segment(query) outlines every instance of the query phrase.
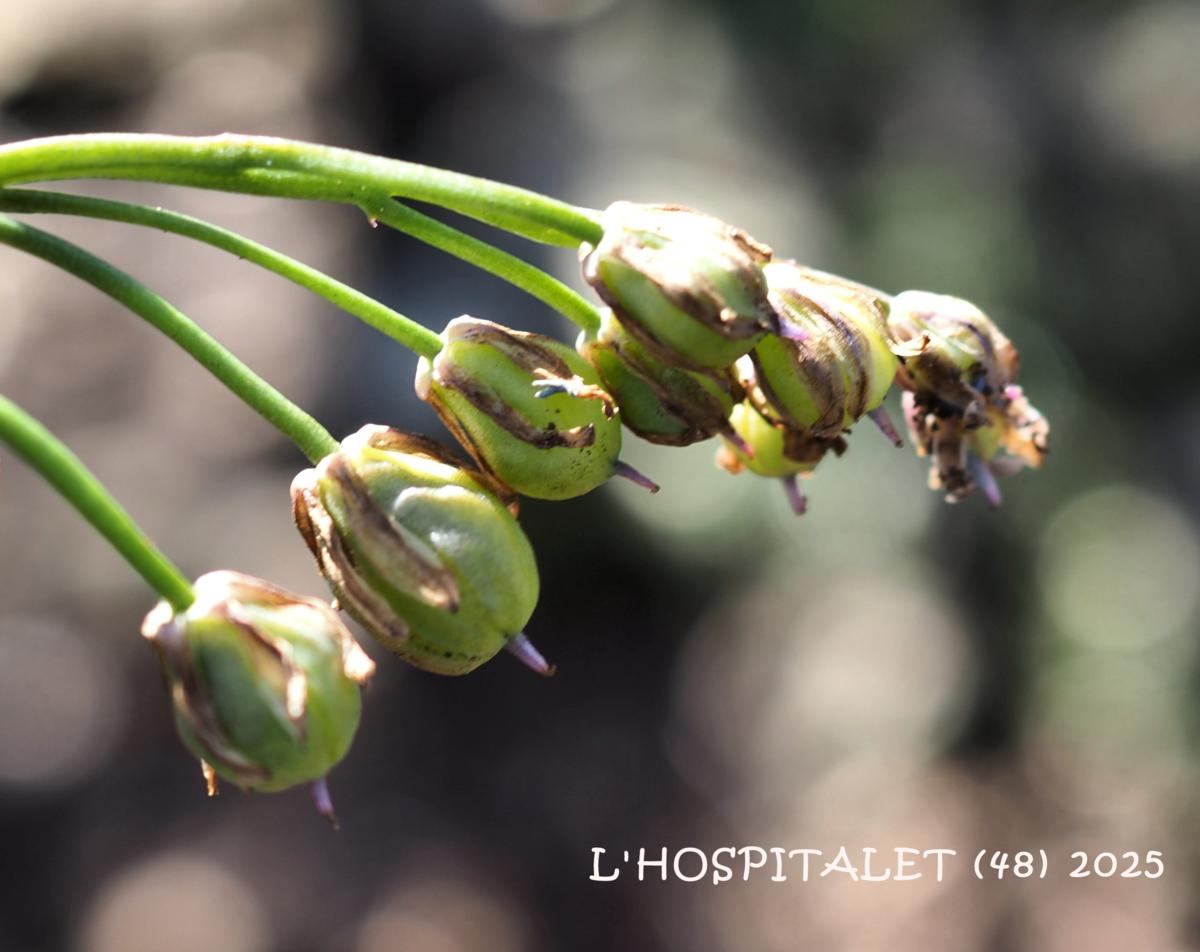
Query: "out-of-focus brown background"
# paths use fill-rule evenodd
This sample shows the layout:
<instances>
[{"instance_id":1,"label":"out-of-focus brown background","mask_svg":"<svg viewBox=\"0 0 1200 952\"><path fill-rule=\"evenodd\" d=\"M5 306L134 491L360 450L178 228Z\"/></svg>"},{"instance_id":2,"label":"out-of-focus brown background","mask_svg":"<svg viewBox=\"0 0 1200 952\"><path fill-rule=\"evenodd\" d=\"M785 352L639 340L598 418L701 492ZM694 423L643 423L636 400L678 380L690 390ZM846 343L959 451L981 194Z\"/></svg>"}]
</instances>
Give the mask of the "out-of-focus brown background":
<instances>
[{"instance_id":1,"label":"out-of-focus brown background","mask_svg":"<svg viewBox=\"0 0 1200 952\"><path fill-rule=\"evenodd\" d=\"M528 633L561 668L544 682L502 657L466 679L437 679L382 656L356 746L330 779L344 829L333 835L302 794L204 797L198 769L175 740L159 675L136 627L153 600L129 570L45 487L8 457L0 466L0 950L382 952L928 950L1173 950L1198 946L1196 665L1200 496L1200 112L1200 7L1184 0L946 3L605 0L109 0L6 0L0 7L0 140L72 131L261 132L331 142L509 180L599 208L615 198L691 203L740 224L784 254L891 290L925 287L976 299L1022 347L1026 390L1054 423L1053 453L1044 472L1007 481L1005 509L945 505L925 488L924 465L865 429L809 483L811 514L796 521L775 485L716 471L710 444L675 452L629 443L628 457L664 484L657 498L618 484L571 503L524 507L543 570L544 599ZM50 268L6 250L0 258L0 387L67 439L188 573L235 567L315 594L324 590L289 519L287 484L304 460L271 430L135 318ZM439 431L412 393L413 357L288 285L209 249L119 225L46 222L135 272L342 435L368 421ZM460 312L567 335L565 324L508 287L339 209L108 182L86 188L207 216L329 270L436 328ZM636 883L590 883L591 849L752 846L958 849L946 883ZM1163 879L1069 879L1071 850L1166 851ZM1046 880L975 882L966 858L982 849L1047 849L1052 865ZM504 243L577 282L571 253Z\"/></svg>"}]
</instances>

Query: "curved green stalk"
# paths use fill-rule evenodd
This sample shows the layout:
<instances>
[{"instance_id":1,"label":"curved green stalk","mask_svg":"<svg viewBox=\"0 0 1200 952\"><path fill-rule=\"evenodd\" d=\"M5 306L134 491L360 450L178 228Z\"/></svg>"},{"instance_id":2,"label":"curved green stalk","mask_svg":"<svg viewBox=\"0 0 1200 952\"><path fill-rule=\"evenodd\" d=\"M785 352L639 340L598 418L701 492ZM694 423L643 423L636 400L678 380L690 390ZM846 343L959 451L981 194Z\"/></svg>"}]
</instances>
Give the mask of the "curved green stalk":
<instances>
[{"instance_id":1,"label":"curved green stalk","mask_svg":"<svg viewBox=\"0 0 1200 952\"><path fill-rule=\"evenodd\" d=\"M353 203L365 193L382 193L439 205L535 240L567 246L598 242L602 232L597 213L523 189L467 175L348 150L276 138L228 134L206 137L127 134L85 134L37 139L0 146L0 185L80 178L137 179L214 189L301 198L330 198Z\"/></svg>"},{"instance_id":2,"label":"curved green stalk","mask_svg":"<svg viewBox=\"0 0 1200 952\"><path fill-rule=\"evenodd\" d=\"M314 462L337 449L338 444L321 425L251 370L185 315L151 290L120 270L71 243L0 214L0 243L25 251L73 274L126 306L177 343L232 391L290 439Z\"/></svg>"},{"instance_id":3,"label":"curved green stalk","mask_svg":"<svg viewBox=\"0 0 1200 952\"><path fill-rule=\"evenodd\" d=\"M322 297L422 356L432 358L441 350L441 340L434 332L357 290L289 257L230 231L192 217L162 209L115 201L51 192L23 189L0 189L0 212L66 214L121 222L153 228L187 237L221 249L269 270Z\"/></svg>"},{"instance_id":4,"label":"curved green stalk","mask_svg":"<svg viewBox=\"0 0 1200 952\"><path fill-rule=\"evenodd\" d=\"M192 587L176 566L152 543L88 468L59 440L36 420L10 400L0 395L0 440L7 444L58 491L178 613L184 611L194 602Z\"/></svg>"},{"instance_id":5,"label":"curved green stalk","mask_svg":"<svg viewBox=\"0 0 1200 952\"><path fill-rule=\"evenodd\" d=\"M382 195L374 200L360 199L358 204L371 218L464 260L507 281L548 305L587 333L596 334L601 322L600 314L592 304L569 287L538 268L519 258L406 206L386 195Z\"/></svg>"},{"instance_id":6,"label":"curved green stalk","mask_svg":"<svg viewBox=\"0 0 1200 952\"><path fill-rule=\"evenodd\" d=\"M0 211L23 213L61 213L129 223L164 230L215 246L256 264L318 294L421 355L432 358L440 350L441 341L434 332L351 287L289 257L215 225L179 213L122 202L30 189L0 189ZM597 332L601 317L594 306L571 288L527 262L401 204L386 195L374 199L360 198L355 203L370 217L502 278L537 298L589 333Z\"/></svg>"}]
</instances>

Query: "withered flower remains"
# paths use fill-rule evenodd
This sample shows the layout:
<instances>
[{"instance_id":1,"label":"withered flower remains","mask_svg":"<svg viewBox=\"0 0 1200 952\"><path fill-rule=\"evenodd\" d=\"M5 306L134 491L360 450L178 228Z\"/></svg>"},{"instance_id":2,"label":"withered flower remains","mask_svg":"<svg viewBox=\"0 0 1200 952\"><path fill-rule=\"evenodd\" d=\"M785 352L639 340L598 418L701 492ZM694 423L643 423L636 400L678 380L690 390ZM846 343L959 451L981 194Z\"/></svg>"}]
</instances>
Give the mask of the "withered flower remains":
<instances>
[{"instance_id":1,"label":"withered flower remains","mask_svg":"<svg viewBox=\"0 0 1200 952\"><path fill-rule=\"evenodd\" d=\"M903 362L897 380L904 389L905 418L919 455L931 457L930 487L944 490L949 501L960 501L978 487L994 508L1002 500L996 477L1039 465L1048 451L1049 425L1014 382L1020 359L1010 340L975 305L956 297L908 290L894 297L889 323L894 340L894 350Z\"/></svg>"}]
</instances>

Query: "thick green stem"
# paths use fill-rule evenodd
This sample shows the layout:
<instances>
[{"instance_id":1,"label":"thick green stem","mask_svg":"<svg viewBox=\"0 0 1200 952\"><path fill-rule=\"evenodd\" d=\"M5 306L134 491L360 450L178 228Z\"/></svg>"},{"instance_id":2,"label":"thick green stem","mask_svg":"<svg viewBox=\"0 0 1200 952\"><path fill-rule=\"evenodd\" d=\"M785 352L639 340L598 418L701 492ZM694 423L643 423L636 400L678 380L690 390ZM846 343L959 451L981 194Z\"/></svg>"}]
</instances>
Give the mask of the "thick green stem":
<instances>
[{"instance_id":1,"label":"thick green stem","mask_svg":"<svg viewBox=\"0 0 1200 952\"><path fill-rule=\"evenodd\" d=\"M319 423L263 380L185 315L151 290L120 270L75 245L40 230L0 215L0 242L30 253L73 274L126 306L177 343L232 391L290 439L314 462L337 449L338 444Z\"/></svg>"},{"instance_id":2,"label":"thick green stem","mask_svg":"<svg viewBox=\"0 0 1200 952\"><path fill-rule=\"evenodd\" d=\"M593 305L566 285L525 261L406 206L384 194L373 200L360 198L359 205L371 218L462 259L507 281L545 303L589 334L597 333L601 320L599 313Z\"/></svg>"},{"instance_id":3,"label":"thick green stem","mask_svg":"<svg viewBox=\"0 0 1200 952\"><path fill-rule=\"evenodd\" d=\"M384 333L420 355L432 358L441 350L441 339L432 331L351 287L289 257L227 230L195 218L161 209L120 202L66 194L22 189L0 189L0 212L67 214L128 223L163 230L209 244L271 271L311 291Z\"/></svg>"},{"instance_id":4,"label":"thick green stem","mask_svg":"<svg viewBox=\"0 0 1200 952\"><path fill-rule=\"evenodd\" d=\"M227 134L211 137L189 137L129 134L90 134L44 138L0 146L0 185L83 178L136 179L199 187L288 197L334 199L357 204L362 195L381 193L439 205L535 240L567 246L597 242L603 233L596 213L527 190L458 173L352 151L277 138Z\"/></svg>"},{"instance_id":5,"label":"thick green stem","mask_svg":"<svg viewBox=\"0 0 1200 952\"><path fill-rule=\"evenodd\" d=\"M151 542L87 467L59 440L26 412L5 397L0 396L0 440L7 444L58 491L127 561L177 612L185 611L194 601L191 585L174 564Z\"/></svg>"}]
</instances>

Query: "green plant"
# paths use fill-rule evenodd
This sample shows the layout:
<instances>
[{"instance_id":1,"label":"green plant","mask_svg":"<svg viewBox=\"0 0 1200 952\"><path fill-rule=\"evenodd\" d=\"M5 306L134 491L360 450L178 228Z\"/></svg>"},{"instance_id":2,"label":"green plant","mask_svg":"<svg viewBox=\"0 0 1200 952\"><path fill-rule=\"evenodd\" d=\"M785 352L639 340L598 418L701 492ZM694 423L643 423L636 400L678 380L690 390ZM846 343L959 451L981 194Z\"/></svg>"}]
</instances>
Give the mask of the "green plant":
<instances>
[{"instance_id":1,"label":"green plant","mask_svg":"<svg viewBox=\"0 0 1200 952\"><path fill-rule=\"evenodd\" d=\"M0 146L0 212L84 216L171 232L222 249L300 285L411 349L420 359L416 385L480 468L470 471L432 441L374 425L339 441L181 312L136 279L74 244L0 213L0 243L42 258L113 297L169 337L294 443L313 465L292 483L296 523L341 606L383 644L417 667L443 674L465 674L505 648L543 675L552 669L521 632L537 601L537 572L531 548L516 520L518 494L557 500L588 492L615 474L658 488L618 460L622 423L651 442L680 446L720 435L723 466L782 480L797 513L807 506L796 482L831 451L842 454L848 429L866 415L899 445L881 403L894 382L903 389L906 421L918 452L932 458L931 484L957 501L977 489L998 506L996 474L1041 464L1049 428L1015 383L1016 351L990 320L967 301L919 292L890 295L774 256L770 248L711 216L676 206L614 203L603 214L500 183L335 148L253 136L198 138L102 134L43 139ZM372 667L332 612L312 601L230 573L203 576L194 588L143 534L77 458L15 404L0 398L0 438L31 464L107 538L163 599L143 629L160 653L184 742L201 758L211 787L217 774L249 789L268 791L314 781L322 809L331 812L322 777L345 752L358 721L358 685ZM52 180L125 179L351 205L376 223L396 229L508 281L558 311L580 329L575 350L555 340L463 316L438 334L375 299L285 255L207 222L158 208L20 187ZM603 310L530 263L411 208L405 201L425 202L529 239L579 251L585 277L606 306Z\"/></svg>"}]
</instances>

